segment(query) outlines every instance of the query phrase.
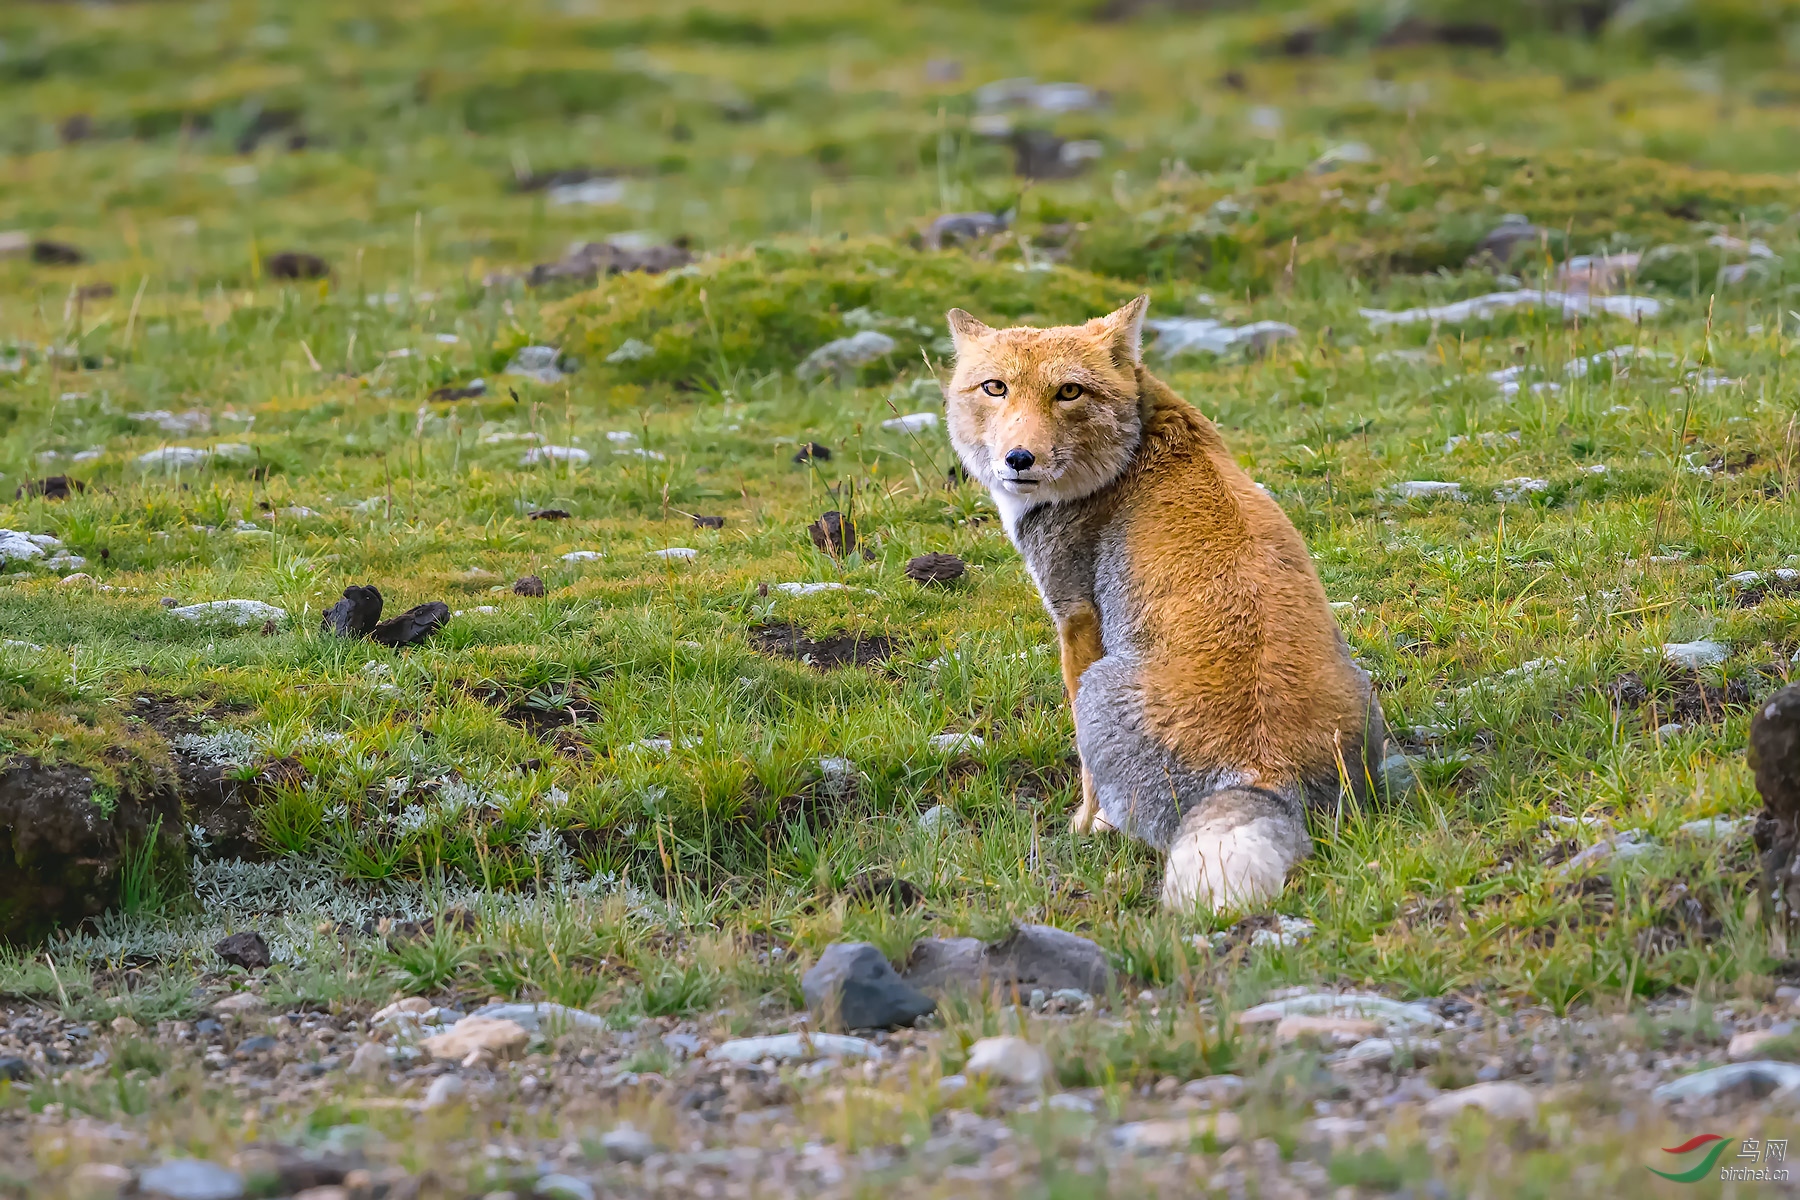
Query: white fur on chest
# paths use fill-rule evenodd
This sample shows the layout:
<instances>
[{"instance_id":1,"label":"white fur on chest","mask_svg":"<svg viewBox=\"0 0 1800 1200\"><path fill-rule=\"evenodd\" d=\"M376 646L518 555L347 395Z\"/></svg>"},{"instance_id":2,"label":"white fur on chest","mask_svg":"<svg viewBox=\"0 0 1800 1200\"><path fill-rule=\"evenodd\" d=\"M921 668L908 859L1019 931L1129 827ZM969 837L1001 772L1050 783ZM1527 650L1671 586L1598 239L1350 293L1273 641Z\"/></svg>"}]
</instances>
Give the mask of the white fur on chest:
<instances>
[{"instance_id":1,"label":"white fur on chest","mask_svg":"<svg viewBox=\"0 0 1800 1200\"><path fill-rule=\"evenodd\" d=\"M1017 547L1017 524L1023 515L1044 502L1034 497L1020 496L999 488L990 489L990 496L1000 516L1004 530Z\"/></svg>"}]
</instances>

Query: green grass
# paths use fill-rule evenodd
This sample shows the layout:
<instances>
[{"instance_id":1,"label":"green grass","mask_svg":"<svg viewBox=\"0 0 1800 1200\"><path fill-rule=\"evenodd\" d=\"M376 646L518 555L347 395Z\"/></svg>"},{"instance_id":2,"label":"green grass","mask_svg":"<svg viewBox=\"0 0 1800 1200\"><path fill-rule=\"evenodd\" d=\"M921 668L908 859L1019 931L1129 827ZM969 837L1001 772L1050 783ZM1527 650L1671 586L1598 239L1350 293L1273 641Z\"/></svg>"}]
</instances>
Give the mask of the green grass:
<instances>
[{"instance_id":1,"label":"green grass","mask_svg":"<svg viewBox=\"0 0 1800 1200\"><path fill-rule=\"evenodd\" d=\"M0 260L0 352L1 526L58 535L105 591L26 568L0 573L0 636L45 648L0 648L0 746L10 755L85 764L112 788L167 770L161 736L132 719L136 696L171 697L241 746L227 769L247 781L279 759L301 766L255 791L263 852L308 869L314 913L251 905L282 957L274 978L296 1001L374 1003L394 988L551 999L636 1016L789 1011L803 962L839 935L871 939L896 959L923 932L997 933L1017 918L1087 930L1143 983L1235 1005L1281 982L1331 982L1565 1010L1681 990L1760 995L1775 958L1755 919L1750 849L1679 838L1683 821L1755 809L1742 753L1748 709L1697 702L1696 682L1760 697L1791 674L1800 600L1731 586L1727 575L1798 565L1794 366L1800 108L1763 7L1690 38L1672 16L1583 40L1508 11L1506 51L1372 50L1373 7L1329 26L1344 52L1294 60L1262 49L1308 14L1265 9L1096 23L1077 10L708 6L409 3L233 3L10 7L0 18L0 225L80 244L84 266ZM1261 360L1184 360L1158 369L1207 412L1300 528L1397 730L1419 729L1419 787L1394 807L1316 824L1317 850L1274 908L1317 924L1310 941L1216 958L1188 943L1208 925L1156 912L1157 860L1139 846L1065 833L1077 785L1051 627L983 495L947 481L944 435L883 430L882 419L934 407L947 306L995 320L1081 320L1145 289L1157 314L1291 321L1302 333ZM1356 310L1444 302L1504 287L1469 254L1509 211L1547 231L1512 271L1532 287L1570 253L1648 251L1638 289L1664 305L1644 324L1519 312L1466 326L1371 328ZM1112 94L1102 111L1019 119L1104 144L1086 176L1024 186L972 124L974 85L1020 74L1081 80ZM694 268L540 292L483 278L627 229L694 239ZM1072 1041L1060 1069L1071 1080L1222 1070L1233 1054L1209 1025L1169 1023ZM378 583L392 612L434 598L465 611L428 644L399 652L319 634L318 615L348 583ZM171 911L164 920L109 921L67 945L75 958L152 954L174 973L198 963L213 916ZM1651 835L1667 849L1611 872L1611 905L1591 904L1556 871L1578 814ZM759 652L750 631L771 622L893 639L881 666L823 672ZM433 910L456 897L479 906L480 927L386 946L317 933L316 921ZM874 324L898 349L847 381L800 382L791 369L814 346ZM1015 231L973 251L923 252L913 236L938 211L1016 206ZM187 625L157 602L258 598L291 613L272 633ZM579 166L620 172L622 206L557 206L519 177ZM922 887L924 908L900 915L838 898L845 881L875 865ZM555 386L500 374L524 344L557 345L581 366ZM1710 637L1732 654L1696 679L1658 664L1660 644ZM853 515L865 554L832 560L805 528L832 507ZM914 586L902 567L924 551L957 552L974 568L951 589ZM1397 1186L1414 1168L1400 1152L1333 1162L1340 1181ZM244 444L244 457L168 471L137 465L153 449ZM271 281L266 258L289 248L323 255L328 281ZM55 998L42 958L0 963L7 990ZM10 497L24 480L68 471L88 486L68 501ZM1665 355L1573 377L1565 363L1622 344ZM1393 501L1388 488L1418 478L1460 483L1465 500ZM1307 168L1328 146L1357 140L1376 161L1321 174ZM590 462L520 466L534 438L588 450ZM1717 926L1704 938L1671 914L1679 883ZM205 413L210 431L132 419L149 410ZM430 391L479 378L486 397L435 404ZM954 833L926 833L915 818L937 804L955 812ZM927 82L932 57L961 57L966 80ZM124 907L157 907L147 858ZM980 734L972 753L932 751L934 734ZM852 760L855 787L830 785L821 758ZM1770 260L1708 242L1720 234L1767 244ZM85 113L93 136L63 145L56 128ZM840 582L846 589L789 597L781 582ZM1494 490L1523 477L1545 486L1502 504ZM541 600L507 588L530 572L549 587ZM1512 367L1526 386L1507 396L1488 374ZM792 462L806 441L829 446L831 461ZM650 356L606 363L632 337Z\"/></svg>"}]
</instances>

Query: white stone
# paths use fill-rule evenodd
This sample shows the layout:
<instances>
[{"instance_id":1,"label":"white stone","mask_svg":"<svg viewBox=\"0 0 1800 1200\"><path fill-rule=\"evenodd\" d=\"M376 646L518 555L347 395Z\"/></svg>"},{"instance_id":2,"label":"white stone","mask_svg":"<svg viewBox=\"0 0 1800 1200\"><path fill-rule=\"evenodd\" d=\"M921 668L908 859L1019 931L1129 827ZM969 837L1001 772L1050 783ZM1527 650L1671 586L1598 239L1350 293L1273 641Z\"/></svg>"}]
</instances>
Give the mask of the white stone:
<instances>
[{"instance_id":1,"label":"white stone","mask_svg":"<svg viewBox=\"0 0 1800 1200\"><path fill-rule=\"evenodd\" d=\"M387 1072L390 1062L389 1051L378 1042L368 1041L357 1046L346 1069L350 1076L367 1079L378 1079Z\"/></svg>"},{"instance_id":2,"label":"white stone","mask_svg":"<svg viewBox=\"0 0 1800 1200\"><path fill-rule=\"evenodd\" d=\"M806 596L828 591L849 590L846 585L836 582L785 582L772 585L772 590L791 596Z\"/></svg>"},{"instance_id":3,"label":"white stone","mask_svg":"<svg viewBox=\"0 0 1800 1200\"><path fill-rule=\"evenodd\" d=\"M722 1043L709 1052L708 1058L716 1061L759 1062L766 1058L782 1061L805 1061L817 1058L881 1058L881 1048L866 1039L845 1035L803 1032L736 1039Z\"/></svg>"},{"instance_id":4,"label":"white stone","mask_svg":"<svg viewBox=\"0 0 1800 1200\"><path fill-rule=\"evenodd\" d=\"M246 991L231 994L214 1002L211 1007L215 1014L238 1015L259 1011L266 1006L266 1002L256 993Z\"/></svg>"},{"instance_id":5,"label":"white stone","mask_svg":"<svg viewBox=\"0 0 1800 1200\"><path fill-rule=\"evenodd\" d=\"M627 1124L622 1124L601 1137L600 1142L608 1157L616 1161L640 1163L656 1152L657 1146L651 1136Z\"/></svg>"},{"instance_id":6,"label":"white stone","mask_svg":"<svg viewBox=\"0 0 1800 1200\"><path fill-rule=\"evenodd\" d=\"M1629 295L1594 296L1589 294L1548 290L1517 290L1489 294L1441 306L1427 306L1395 311L1362 308L1358 313L1374 328L1423 322L1450 323L1487 319L1516 308L1542 307L1560 309L1564 317L1592 315L1596 312L1634 320L1657 316L1662 308L1660 302L1652 298Z\"/></svg>"},{"instance_id":7,"label":"white stone","mask_svg":"<svg viewBox=\"0 0 1800 1200\"><path fill-rule=\"evenodd\" d=\"M1156 338L1152 348L1157 357L1167 359L1194 353L1223 355L1239 347L1265 348L1274 342L1298 337L1299 332L1294 326L1278 321L1259 321L1235 327L1213 318L1182 317L1147 320L1144 325Z\"/></svg>"},{"instance_id":8,"label":"white stone","mask_svg":"<svg viewBox=\"0 0 1800 1200\"><path fill-rule=\"evenodd\" d=\"M1240 1025L1276 1024L1286 1017L1300 1015L1361 1017L1391 1028L1441 1028L1444 1022L1424 1004L1416 1002L1400 1002L1380 995L1351 992L1315 992L1268 1002L1248 1009L1239 1014L1237 1020Z\"/></svg>"},{"instance_id":9,"label":"white stone","mask_svg":"<svg viewBox=\"0 0 1800 1200\"><path fill-rule=\"evenodd\" d=\"M569 562L583 562L600 560L604 558L603 552L591 550L574 550L560 556L562 561Z\"/></svg>"},{"instance_id":10,"label":"white stone","mask_svg":"<svg viewBox=\"0 0 1800 1200\"><path fill-rule=\"evenodd\" d=\"M1652 1093L1652 1099L1659 1103L1666 1104L1711 1097L1745 1087L1754 1087L1758 1092L1767 1093L1788 1089L1800 1089L1800 1064L1769 1060L1755 1060L1730 1064L1693 1073L1657 1087Z\"/></svg>"},{"instance_id":11,"label":"white stone","mask_svg":"<svg viewBox=\"0 0 1800 1200\"><path fill-rule=\"evenodd\" d=\"M592 1185L576 1177L562 1173L551 1173L540 1177L533 1186L533 1195L548 1200L595 1200L596 1194Z\"/></svg>"},{"instance_id":12,"label":"white stone","mask_svg":"<svg viewBox=\"0 0 1800 1200\"><path fill-rule=\"evenodd\" d=\"M464 1082L459 1076L451 1074L435 1077L428 1088L423 1101L423 1107L427 1110L435 1110L449 1106L461 1098L465 1090Z\"/></svg>"},{"instance_id":13,"label":"white stone","mask_svg":"<svg viewBox=\"0 0 1800 1200\"><path fill-rule=\"evenodd\" d=\"M43 546L38 538L25 532L6 529L0 529L0 564L9 560L28 561L42 558L46 548L53 548L61 543L52 539L54 545L50 547Z\"/></svg>"},{"instance_id":14,"label":"white stone","mask_svg":"<svg viewBox=\"0 0 1800 1200\"><path fill-rule=\"evenodd\" d=\"M1730 656L1730 647L1709 639L1685 643L1664 643L1661 648L1663 658L1672 665L1694 669L1721 664Z\"/></svg>"},{"instance_id":15,"label":"white stone","mask_svg":"<svg viewBox=\"0 0 1800 1200\"><path fill-rule=\"evenodd\" d=\"M1004 1084L1022 1087L1042 1087L1051 1074L1050 1062L1044 1049L1025 1039L1013 1035L981 1038L970 1047L964 1071L968 1076L983 1076Z\"/></svg>"},{"instance_id":16,"label":"white stone","mask_svg":"<svg viewBox=\"0 0 1800 1200\"><path fill-rule=\"evenodd\" d=\"M1397 499L1407 500L1442 497L1460 499L1462 495L1460 485L1453 482L1426 480L1398 482L1388 489L1390 495Z\"/></svg>"},{"instance_id":17,"label":"white stone","mask_svg":"<svg viewBox=\"0 0 1800 1200\"><path fill-rule=\"evenodd\" d=\"M576 465L584 465L590 462L592 456L585 449L555 445L544 445L529 449L520 459L520 466L531 466L549 462L567 462Z\"/></svg>"},{"instance_id":18,"label":"white stone","mask_svg":"<svg viewBox=\"0 0 1800 1200\"><path fill-rule=\"evenodd\" d=\"M874 330L864 330L846 338L837 339L815 349L795 369L796 377L806 380L842 373L893 353L897 350L898 344L891 336Z\"/></svg>"},{"instance_id":19,"label":"white stone","mask_svg":"<svg viewBox=\"0 0 1800 1200\"><path fill-rule=\"evenodd\" d=\"M649 552L649 556L674 561L691 561L697 558L698 551L694 548L684 547L671 547L655 551Z\"/></svg>"},{"instance_id":20,"label":"white stone","mask_svg":"<svg viewBox=\"0 0 1800 1200\"><path fill-rule=\"evenodd\" d=\"M1535 1096L1523 1085L1508 1081L1489 1081L1442 1093L1428 1102L1425 1111L1427 1117L1445 1119L1471 1108L1480 1110L1495 1120L1529 1122L1535 1118L1538 1105Z\"/></svg>"},{"instance_id":21,"label":"white stone","mask_svg":"<svg viewBox=\"0 0 1800 1200\"><path fill-rule=\"evenodd\" d=\"M1189 1081L1180 1088L1181 1096L1203 1107L1227 1107L1241 1100L1246 1090L1244 1079L1236 1075L1227 1074L1202 1077Z\"/></svg>"},{"instance_id":22,"label":"white stone","mask_svg":"<svg viewBox=\"0 0 1800 1200\"><path fill-rule=\"evenodd\" d=\"M1730 1062L1738 1063L1756 1060L1768 1043L1791 1036L1793 1031L1789 1029L1748 1030L1733 1035L1727 1047L1727 1057Z\"/></svg>"},{"instance_id":23,"label":"white stone","mask_svg":"<svg viewBox=\"0 0 1800 1200\"><path fill-rule=\"evenodd\" d=\"M1529 477L1519 477L1502 482L1501 486L1494 491L1493 496L1496 501L1504 503L1515 503L1523 501L1532 494L1542 492L1548 489L1550 485L1548 480Z\"/></svg>"},{"instance_id":24,"label":"white stone","mask_svg":"<svg viewBox=\"0 0 1800 1200\"><path fill-rule=\"evenodd\" d=\"M928 739L928 744L932 750L942 753L956 753L984 748L985 741L980 735L972 733L944 733L935 735Z\"/></svg>"},{"instance_id":25,"label":"white stone","mask_svg":"<svg viewBox=\"0 0 1800 1200\"><path fill-rule=\"evenodd\" d=\"M547 1027L552 1030L568 1028L578 1028L598 1031L608 1028L604 1019L586 1011L550 1002L493 1004L477 1009L471 1016L503 1020L515 1023L527 1031L535 1032Z\"/></svg>"},{"instance_id":26,"label":"white stone","mask_svg":"<svg viewBox=\"0 0 1800 1200\"><path fill-rule=\"evenodd\" d=\"M238 1173L216 1163L197 1159L173 1159L146 1170L139 1177L138 1189L141 1194L175 1200L234 1200L245 1193L244 1181Z\"/></svg>"},{"instance_id":27,"label":"white stone","mask_svg":"<svg viewBox=\"0 0 1800 1200\"><path fill-rule=\"evenodd\" d=\"M918 822L920 828L929 833L936 833L954 826L958 822L953 808L940 804L933 806L920 815Z\"/></svg>"},{"instance_id":28,"label":"white stone","mask_svg":"<svg viewBox=\"0 0 1800 1200\"><path fill-rule=\"evenodd\" d=\"M916 412L881 421L881 428L888 431L908 433L917 433L936 429L939 425L939 415L935 412Z\"/></svg>"},{"instance_id":29,"label":"white stone","mask_svg":"<svg viewBox=\"0 0 1800 1200\"><path fill-rule=\"evenodd\" d=\"M604 361L610 364L618 364L639 361L653 356L655 352L651 346L639 339L633 337L627 339L616 349L605 356Z\"/></svg>"},{"instance_id":30,"label":"white stone","mask_svg":"<svg viewBox=\"0 0 1800 1200\"><path fill-rule=\"evenodd\" d=\"M1735 818L1719 816L1699 819L1687 822L1678 827L1678 834L1703 840L1718 841L1729 841L1739 837L1754 824L1756 817Z\"/></svg>"},{"instance_id":31,"label":"white stone","mask_svg":"<svg viewBox=\"0 0 1800 1200\"><path fill-rule=\"evenodd\" d=\"M254 461L258 455L252 446L241 443L219 443L212 447L211 453L214 457L228 461L239 462L245 462Z\"/></svg>"},{"instance_id":32,"label":"white stone","mask_svg":"<svg viewBox=\"0 0 1800 1200\"><path fill-rule=\"evenodd\" d=\"M287 618L286 610L260 601L245 599L229 599L177 607L168 610L171 615L192 622L205 622L210 621L242 627L271 621L281 621Z\"/></svg>"},{"instance_id":33,"label":"white stone","mask_svg":"<svg viewBox=\"0 0 1800 1200\"><path fill-rule=\"evenodd\" d=\"M505 368L505 374L521 376L545 384L553 384L561 381L565 374L559 369L560 353L557 348L545 346L527 346L521 348Z\"/></svg>"}]
</instances>

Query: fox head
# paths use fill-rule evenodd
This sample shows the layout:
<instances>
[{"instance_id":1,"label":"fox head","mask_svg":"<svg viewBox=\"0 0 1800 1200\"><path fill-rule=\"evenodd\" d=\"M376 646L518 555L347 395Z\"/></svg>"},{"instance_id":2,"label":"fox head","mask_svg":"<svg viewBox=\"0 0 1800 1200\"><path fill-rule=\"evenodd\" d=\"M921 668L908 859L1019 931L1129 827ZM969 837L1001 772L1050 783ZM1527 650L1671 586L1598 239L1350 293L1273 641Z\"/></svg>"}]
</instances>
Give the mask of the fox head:
<instances>
[{"instance_id":1,"label":"fox head","mask_svg":"<svg viewBox=\"0 0 1800 1200\"><path fill-rule=\"evenodd\" d=\"M1138 449L1142 427L1137 370L1141 352L1141 329L1149 298L1142 295L1115 312L1073 327L993 329L959 308L947 314L956 352L955 372L945 394L950 438L968 471L998 497L1014 497L1033 503L1076 500L1106 486L1124 470Z\"/></svg>"}]
</instances>

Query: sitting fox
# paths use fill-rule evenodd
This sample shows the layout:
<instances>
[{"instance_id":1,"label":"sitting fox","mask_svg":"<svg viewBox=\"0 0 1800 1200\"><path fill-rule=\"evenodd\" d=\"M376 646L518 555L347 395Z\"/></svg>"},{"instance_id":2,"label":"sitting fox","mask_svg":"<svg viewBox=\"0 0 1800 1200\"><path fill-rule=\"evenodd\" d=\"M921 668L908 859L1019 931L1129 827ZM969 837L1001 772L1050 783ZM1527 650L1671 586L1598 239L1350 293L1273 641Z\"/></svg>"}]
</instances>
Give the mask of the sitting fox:
<instances>
[{"instance_id":1,"label":"sitting fox","mask_svg":"<svg viewBox=\"0 0 1800 1200\"><path fill-rule=\"evenodd\" d=\"M957 359L946 395L950 439L970 474L986 486L1059 631L1064 682L1073 708L1084 793L1072 831L1116 828L1167 852L1162 901L1170 909L1245 907L1277 896L1291 867L1310 852L1306 810L1338 806L1346 788L1359 799L1373 790L1386 744L1382 713L1367 674L1353 661L1304 545L1285 513L1237 466L1213 424L1141 366L1141 329L1149 298L1141 297L1116 312L1075 327L991 329L960 308L947 314Z\"/></svg>"}]
</instances>

